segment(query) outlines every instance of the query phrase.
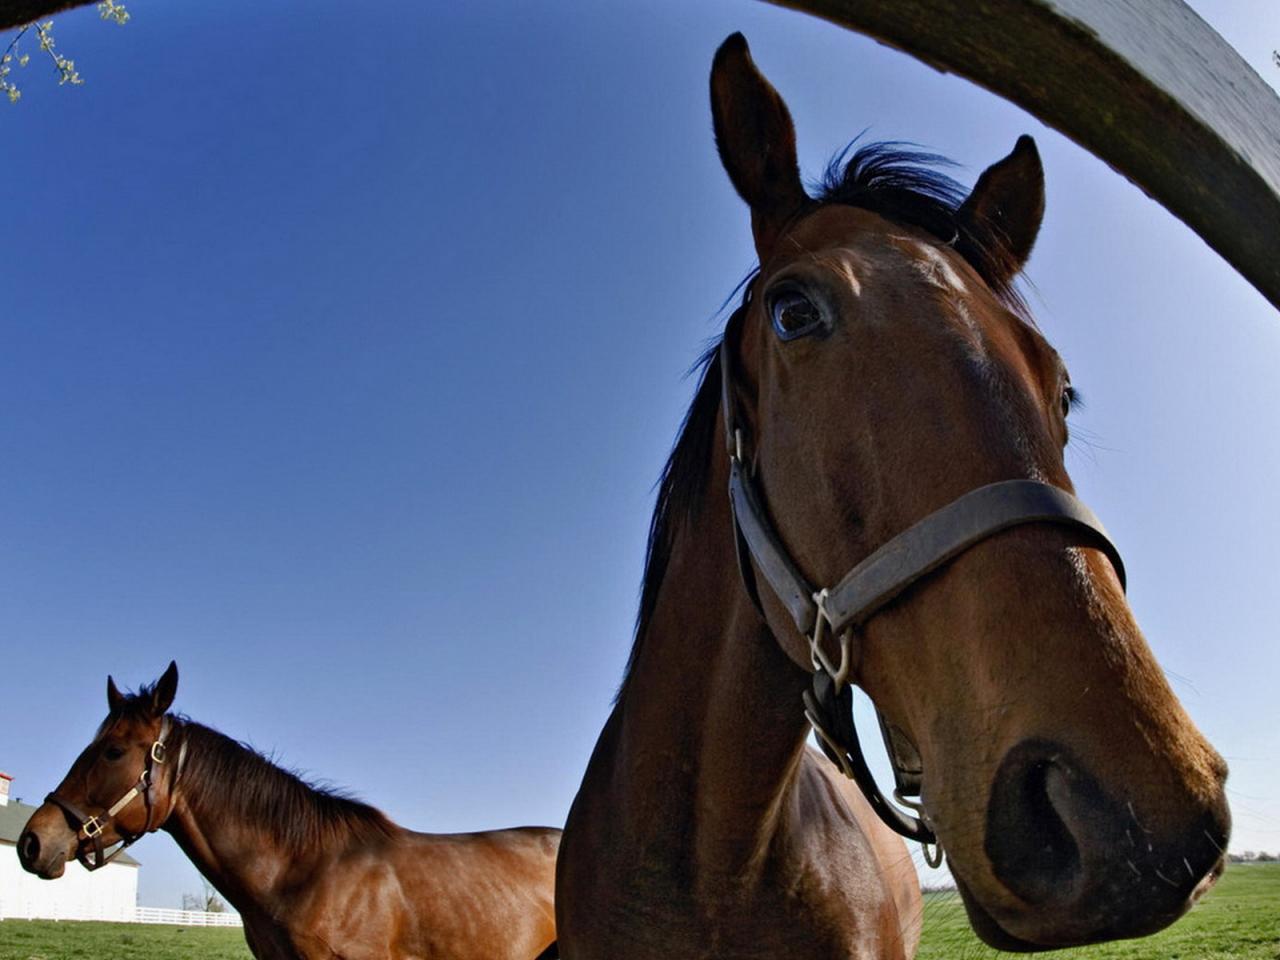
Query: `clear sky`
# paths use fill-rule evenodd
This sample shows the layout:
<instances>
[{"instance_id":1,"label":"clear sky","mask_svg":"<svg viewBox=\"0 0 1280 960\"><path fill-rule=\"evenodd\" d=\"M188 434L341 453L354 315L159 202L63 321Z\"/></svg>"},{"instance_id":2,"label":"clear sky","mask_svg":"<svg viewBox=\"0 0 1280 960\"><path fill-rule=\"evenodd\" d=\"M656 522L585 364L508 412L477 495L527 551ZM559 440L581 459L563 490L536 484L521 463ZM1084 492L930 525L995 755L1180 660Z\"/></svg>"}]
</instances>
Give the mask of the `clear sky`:
<instances>
[{"instance_id":1,"label":"clear sky","mask_svg":"<svg viewBox=\"0 0 1280 960\"><path fill-rule=\"evenodd\" d=\"M403 824L434 832L563 821L628 654L653 486L693 388L683 374L718 324L716 309L753 261L747 218L713 152L706 85L712 51L737 29L792 107L807 175L856 134L915 141L955 158L967 183L1026 131L1037 137L1047 170L1047 220L1029 270L1036 313L1086 397L1067 464L1126 556L1132 605L1191 715L1232 764L1233 848L1280 850L1280 581L1275 560L1280 534L1280 316L1187 228L1096 159L996 97L856 35L795 13L749 2L371 4L133 0L127 27L102 23L92 6L57 18L54 34L87 83L60 89L43 62L22 71L23 101L0 106L5 191L0 241L0 641L4 705L0 758L18 796L37 801L52 788L105 713L104 675L133 687L180 662L179 710L371 800ZM1271 0L1194 4L1274 86L1280 11ZM171 840L163 834L138 843L143 904L173 906L200 882Z\"/></svg>"}]
</instances>

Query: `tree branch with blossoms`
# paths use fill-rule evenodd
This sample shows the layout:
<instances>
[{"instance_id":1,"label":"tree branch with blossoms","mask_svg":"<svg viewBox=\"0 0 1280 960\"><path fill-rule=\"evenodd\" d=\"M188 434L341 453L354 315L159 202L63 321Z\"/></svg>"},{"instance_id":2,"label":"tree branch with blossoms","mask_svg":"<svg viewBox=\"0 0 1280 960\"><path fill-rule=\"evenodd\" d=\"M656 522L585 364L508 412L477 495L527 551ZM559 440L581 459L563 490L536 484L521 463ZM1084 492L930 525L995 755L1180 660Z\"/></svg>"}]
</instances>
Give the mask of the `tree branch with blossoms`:
<instances>
[{"instance_id":1,"label":"tree branch with blossoms","mask_svg":"<svg viewBox=\"0 0 1280 960\"><path fill-rule=\"evenodd\" d=\"M84 81L77 70L74 61L63 56L56 49L56 43L52 32L53 20L30 22L23 24L0 57L0 95L6 96L11 103L16 103L22 96L21 90L11 77L14 66L25 68L30 61L30 55L20 52L19 44L33 29L38 39L39 50L48 55L58 74L58 84L82 85ZM97 5L101 18L123 26L129 21L130 15L125 5L114 0L101 0Z\"/></svg>"}]
</instances>

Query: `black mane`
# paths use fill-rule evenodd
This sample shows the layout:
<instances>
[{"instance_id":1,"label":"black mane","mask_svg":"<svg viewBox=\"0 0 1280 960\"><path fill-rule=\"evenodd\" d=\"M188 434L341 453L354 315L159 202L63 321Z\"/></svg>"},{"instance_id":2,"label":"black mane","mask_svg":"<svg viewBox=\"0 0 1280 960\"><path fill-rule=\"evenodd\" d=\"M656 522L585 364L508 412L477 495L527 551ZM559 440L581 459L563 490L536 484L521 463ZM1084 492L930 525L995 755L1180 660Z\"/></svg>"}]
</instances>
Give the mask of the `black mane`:
<instances>
[{"instance_id":1,"label":"black mane","mask_svg":"<svg viewBox=\"0 0 1280 960\"><path fill-rule=\"evenodd\" d=\"M868 210L890 221L924 230L943 244L955 245L964 228L957 214L968 191L939 168L955 166L949 159L896 142L869 143L854 150L855 141L834 157L813 189L815 205L840 204ZM721 376L717 337L691 369L699 377L694 397L657 485L657 498L648 536L646 560L632 648L622 686L631 672L656 605L659 588L668 565L678 532L693 519L713 456L712 446L719 409ZM1019 292L1004 277L1011 275L1005 251L988 248L969 235L963 247L967 260L1005 307L1024 319L1030 318ZM743 296L725 332L729 336L750 302L755 270L742 282Z\"/></svg>"},{"instance_id":2,"label":"black mane","mask_svg":"<svg viewBox=\"0 0 1280 960\"><path fill-rule=\"evenodd\" d=\"M352 838L372 839L389 837L397 828L380 811L333 788L308 781L296 773L280 767L248 745L237 742L219 732L185 719L180 734L188 743L182 779L191 797L208 787L229 819L261 825L287 850L310 851L327 842Z\"/></svg>"},{"instance_id":3,"label":"black mane","mask_svg":"<svg viewBox=\"0 0 1280 960\"><path fill-rule=\"evenodd\" d=\"M390 836L397 828L382 812L333 788L308 781L293 771L285 770L247 744L238 742L217 731L177 715L178 724L171 738L170 758L174 747L186 745L180 784L192 804L202 805L201 796L212 797L219 813L234 821L256 824L275 837L282 848L302 853L330 841L354 837L371 839ZM144 686L126 698L104 723L104 728L118 718L151 719L154 685Z\"/></svg>"}]
</instances>

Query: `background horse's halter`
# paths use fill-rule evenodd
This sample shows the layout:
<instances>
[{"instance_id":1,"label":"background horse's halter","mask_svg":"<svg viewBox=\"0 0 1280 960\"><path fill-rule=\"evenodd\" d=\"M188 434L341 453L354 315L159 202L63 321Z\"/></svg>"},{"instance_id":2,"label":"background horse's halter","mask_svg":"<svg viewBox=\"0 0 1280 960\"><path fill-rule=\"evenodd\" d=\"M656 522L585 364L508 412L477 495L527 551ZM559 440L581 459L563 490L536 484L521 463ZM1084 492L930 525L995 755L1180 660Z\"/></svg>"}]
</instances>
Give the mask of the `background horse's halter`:
<instances>
[{"instance_id":1,"label":"background horse's halter","mask_svg":"<svg viewBox=\"0 0 1280 960\"><path fill-rule=\"evenodd\" d=\"M155 808L153 793L156 767L165 764L167 759L166 740L173 724L170 717L165 715L156 739L149 748L142 771L136 783L101 815L87 816L75 806L53 792L46 797L46 801L60 807L73 821L78 823L76 858L87 870L92 871L104 866L143 836L153 831L152 820ZM113 822L116 816L139 796L143 797L147 813L144 829L139 833L130 835L117 825L116 829L122 840L109 851L104 851L102 834ZM170 795L176 786L184 765L187 744L185 738L179 748L176 766L169 787Z\"/></svg>"},{"instance_id":2,"label":"background horse's halter","mask_svg":"<svg viewBox=\"0 0 1280 960\"><path fill-rule=\"evenodd\" d=\"M924 770L919 754L909 738L877 713L894 774L897 800L921 813L921 817L908 816L886 799L874 781L860 747L852 715L851 651L854 632L907 588L991 536L1018 525L1047 522L1069 529L1080 541L1107 554L1123 586L1126 578L1121 557L1099 520L1085 504L1058 487L1032 480L1011 480L978 487L918 521L867 556L832 587L815 589L798 569L769 520L754 483L754 466L747 454L743 429L735 415L730 335L739 324L729 322L719 352L724 429L730 463L729 493L740 573L749 596L762 613L754 571L758 569L808 642L813 669L813 686L803 694L805 713L825 754L856 784L884 823L903 836L926 845L926 857L933 867L942 861L940 847L932 857L927 846L938 842L920 802ZM828 634L839 643L839 662L829 659L823 645Z\"/></svg>"}]
</instances>

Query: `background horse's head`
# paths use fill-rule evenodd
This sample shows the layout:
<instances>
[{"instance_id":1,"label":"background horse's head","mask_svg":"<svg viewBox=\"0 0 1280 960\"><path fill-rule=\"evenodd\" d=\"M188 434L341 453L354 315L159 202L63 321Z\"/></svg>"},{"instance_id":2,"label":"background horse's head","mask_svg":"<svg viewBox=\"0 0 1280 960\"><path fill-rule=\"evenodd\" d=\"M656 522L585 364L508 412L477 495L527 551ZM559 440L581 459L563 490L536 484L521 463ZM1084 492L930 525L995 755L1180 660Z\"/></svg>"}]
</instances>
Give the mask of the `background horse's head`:
<instances>
[{"instance_id":1,"label":"background horse's head","mask_svg":"<svg viewBox=\"0 0 1280 960\"><path fill-rule=\"evenodd\" d=\"M748 205L760 265L742 312L727 330L738 373L733 387L752 440L753 469L773 524L808 580L828 585L893 536L972 489L1003 480L1034 479L1072 490L1063 457L1072 392L1064 363L1028 318L1011 284L1033 249L1044 206L1042 165L1030 137L983 174L968 197L900 152L879 148L860 151L811 198L799 178L792 121L781 97L756 69L740 35L721 46L711 75L718 150L733 184ZM1026 524L990 537L941 568L872 617L856 637L854 675L888 720L916 747L923 762L923 801L977 930L989 943L1009 949L1034 949L1149 933L1179 917L1219 873L1230 822L1224 795L1225 763L1199 734L1168 686L1135 622L1111 562L1051 524ZM771 590L760 591L771 630L796 663L809 666L809 647Z\"/></svg>"},{"instance_id":2,"label":"background horse's head","mask_svg":"<svg viewBox=\"0 0 1280 960\"><path fill-rule=\"evenodd\" d=\"M126 696L119 691L110 676L107 680L108 714L91 743L81 752L60 784L31 817L19 839L17 849L23 868L47 880L62 876L67 861L78 858L89 868L100 865L113 845L129 842L162 825L172 807L171 786L176 756L164 746L165 716L177 692L178 672L173 662L155 684L141 688L137 694Z\"/></svg>"}]
</instances>

